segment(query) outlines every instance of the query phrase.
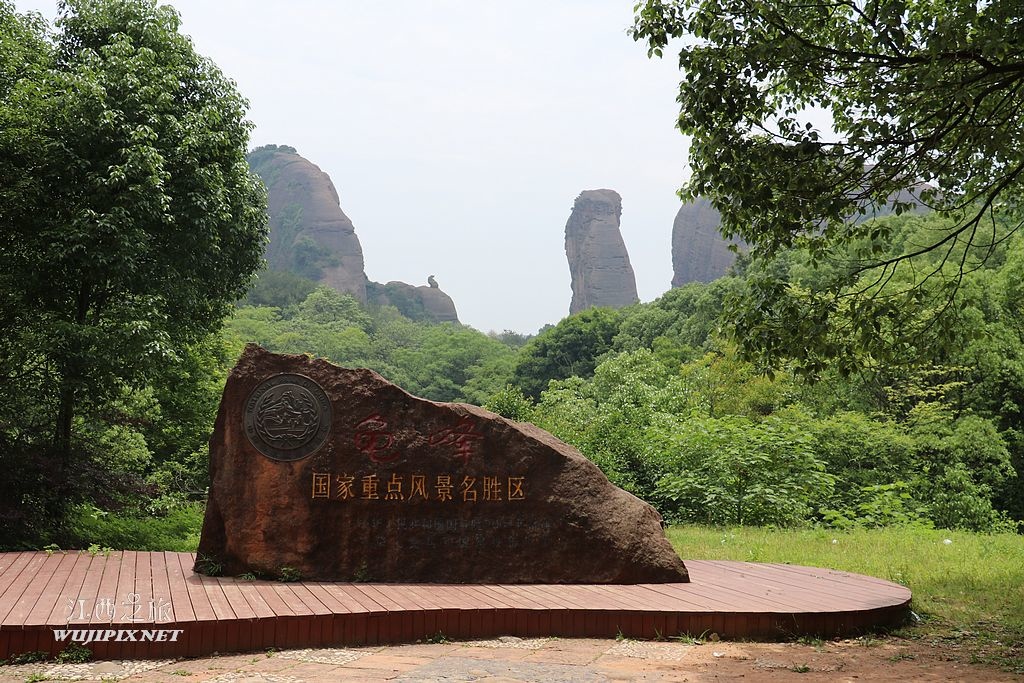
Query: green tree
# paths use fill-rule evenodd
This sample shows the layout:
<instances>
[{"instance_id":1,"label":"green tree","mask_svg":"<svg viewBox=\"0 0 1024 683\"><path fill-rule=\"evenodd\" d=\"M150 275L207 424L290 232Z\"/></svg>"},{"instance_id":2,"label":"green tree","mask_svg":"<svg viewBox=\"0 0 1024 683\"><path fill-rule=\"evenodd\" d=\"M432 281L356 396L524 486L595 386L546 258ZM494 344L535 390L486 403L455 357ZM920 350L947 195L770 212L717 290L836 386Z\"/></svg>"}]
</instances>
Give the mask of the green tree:
<instances>
[{"instance_id":1,"label":"green tree","mask_svg":"<svg viewBox=\"0 0 1024 683\"><path fill-rule=\"evenodd\" d=\"M805 523L832 494L835 480L814 452L812 436L790 415L775 415L757 424L744 417L730 416L718 419L665 417L647 433L653 448L661 453L671 471L658 481L657 494L669 516L680 520L719 524L791 525Z\"/></svg>"},{"instance_id":2,"label":"green tree","mask_svg":"<svg viewBox=\"0 0 1024 683\"><path fill-rule=\"evenodd\" d=\"M612 348L612 343L623 317L623 312L605 308L592 308L566 318L532 339L520 350L519 359L513 372L514 382L528 396L536 399L552 379L563 379L575 376L586 377L592 375L600 357Z\"/></svg>"},{"instance_id":3,"label":"green tree","mask_svg":"<svg viewBox=\"0 0 1024 683\"><path fill-rule=\"evenodd\" d=\"M196 53L190 40L178 32L180 21L176 11L153 0L68 0L62 4L55 35L43 44L35 23L14 14L9 4L0 5L4 37L0 51L0 160L0 288L4 298L0 332L0 362L12 395L0 423L7 439L24 449L46 451L66 464L71 458L78 415L98 412L129 385L140 386L157 370L180 357L181 350L216 330L260 264L266 236L265 192L244 161L250 125L245 119L246 102L216 66ZM28 431L20 410L20 403L34 403L42 432ZM8 68L19 51L31 56L13 79Z\"/></svg>"},{"instance_id":4,"label":"green tree","mask_svg":"<svg viewBox=\"0 0 1024 683\"><path fill-rule=\"evenodd\" d=\"M261 272L247 292L244 302L251 306L272 306L280 308L297 305L303 301L318 287L318 283L286 271L268 269Z\"/></svg>"},{"instance_id":5,"label":"green tree","mask_svg":"<svg viewBox=\"0 0 1024 683\"><path fill-rule=\"evenodd\" d=\"M863 358L849 349L869 349L877 358L892 361L949 309L962 276L990 254L1000 237L993 224L1020 226L1024 185L1024 126L1018 112L1024 107L1024 47L1018 37L1024 16L1018 1L939 3L922 0L804 3L757 0L644 0L636 5L632 37L646 42L649 54L660 57L673 39L682 39L679 130L693 137L690 152L692 177L682 194L708 197L722 214L722 233L744 238L762 258L797 245L807 250L813 264L832 261L831 277L812 288L796 291L788 281L767 275L753 280L731 316L737 321L737 336L753 354L776 358L791 354L806 361L807 371L818 372L828 361L845 357L855 367ZM947 218L945 227L893 253L884 249L890 224L855 219L913 208L922 202ZM942 261L899 287L878 288L898 271L920 268L923 255ZM819 131L815 110L830 117L832 131ZM921 287L929 271L940 286ZM878 333L889 320L889 334Z\"/></svg>"}]
</instances>

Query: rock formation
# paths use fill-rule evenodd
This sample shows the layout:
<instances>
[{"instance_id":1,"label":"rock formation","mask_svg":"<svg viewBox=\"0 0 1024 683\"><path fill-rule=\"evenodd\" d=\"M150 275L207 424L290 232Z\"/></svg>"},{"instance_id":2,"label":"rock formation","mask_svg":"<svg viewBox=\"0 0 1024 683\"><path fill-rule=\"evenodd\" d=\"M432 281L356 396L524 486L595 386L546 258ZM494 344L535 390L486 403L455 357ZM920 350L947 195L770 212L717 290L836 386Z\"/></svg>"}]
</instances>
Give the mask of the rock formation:
<instances>
[{"instance_id":1,"label":"rock formation","mask_svg":"<svg viewBox=\"0 0 1024 683\"><path fill-rule=\"evenodd\" d=\"M413 397L370 370L349 370L301 355L276 355L250 344L227 379L210 445L211 484L196 564L197 571L324 580L423 583L660 583L688 581L687 570L663 534L658 513L648 504L611 484L598 468L574 449L533 425L513 422L476 406L433 402Z\"/></svg>"},{"instance_id":2,"label":"rock formation","mask_svg":"<svg viewBox=\"0 0 1024 683\"><path fill-rule=\"evenodd\" d=\"M736 259L736 253L729 248L735 243L742 252L748 248L743 240L726 240L719 231L721 216L707 199L700 197L694 201L684 204L679 210L673 224L672 243L673 287L679 287L690 282L709 282L727 274ZM932 187L921 182L911 189L899 192L893 201L905 202L916 205L915 211L928 211L918 198L921 192ZM891 215L891 208L887 204L856 217L857 222Z\"/></svg>"},{"instance_id":3,"label":"rock formation","mask_svg":"<svg viewBox=\"0 0 1024 683\"><path fill-rule=\"evenodd\" d=\"M288 271L352 295L363 304L392 305L408 317L435 322L458 322L457 312L451 298L437 287L416 287L400 282L389 282L385 286L368 280L364 270L363 252L352 222L341 209L338 194L329 176L289 146L266 145L248 154L249 166L262 179L268 190L268 210L270 221L270 240L265 254L271 270Z\"/></svg>"},{"instance_id":4,"label":"rock formation","mask_svg":"<svg viewBox=\"0 0 1024 683\"><path fill-rule=\"evenodd\" d=\"M270 269L289 271L327 285L341 292L350 294L364 304L367 300L363 253L352 222L341 209L338 194L329 176L313 163L298 155L293 148L285 146L268 146L254 151L249 156L250 165L266 185L268 192L268 211L270 219L270 240L265 253Z\"/></svg>"},{"instance_id":5,"label":"rock formation","mask_svg":"<svg viewBox=\"0 0 1024 683\"><path fill-rule=\"evenodd\" d=\"M392 305L404 316L413 320L437 322L459 322L455 305L451 298L436 285L416 286L397 281L392 281L385 284L370 282L367 288L369 303L377 305Z\"/></svg>"},{"instance_id":6,"label":"rock formation","mask_svg":"<svg viewBox=\"0 0 1024 683\"><path fill-rule=\"evenodd\" d=\"M634 274L620 230L621 199L616 191L605 189L583 191L576 199L565 229L565 247L570 270L573 296L570 307L570 315L592 307L607 307L618 308L639 302Z\"/></svg>"},{"instance_id":7,"label":"rock formation","mask_svg":"<svg viewBox=\"0 0 1024 683\"><path fill-rule=\"evenodd\" d=\"M680 207L673 224L672 241L673 287L679 287L690 282L709 282L725 275L734 262L737 254L728 248L733 243L743 245L741 241L733 242L727 241L718 230L721 220L719 212L703 197Z\"/></svg>"}]
</instances>

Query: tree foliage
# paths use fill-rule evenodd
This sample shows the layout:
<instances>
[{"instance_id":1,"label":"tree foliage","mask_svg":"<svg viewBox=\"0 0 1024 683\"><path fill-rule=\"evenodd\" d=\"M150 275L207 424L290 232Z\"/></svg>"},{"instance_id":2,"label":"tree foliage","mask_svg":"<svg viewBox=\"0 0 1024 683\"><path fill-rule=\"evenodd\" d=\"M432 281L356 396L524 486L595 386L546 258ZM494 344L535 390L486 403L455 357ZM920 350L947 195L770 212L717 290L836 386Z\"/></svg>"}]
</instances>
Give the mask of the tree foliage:
<instances>
[{"instance_id":1,"label":"tree foliage","mask_svg":"<svg viewBox=\"0 0 1024 683\"><path fill-rule=\"evenodd\" d=\"M344 366L371 368L414 394L438 401L472 400L479 403L508 383L514 351L510 346L468 327L452 323L436 324L410 320L392 307L364 308L351 296L321 285L297 304L283 307L241 306L227 324L227 334L238 351L246 342L256 342L271 351L289 353L310 353ZM284 292L292 292L290 281L283 279ZM280 298L268 290L261 290L271 299Z\"/></svg>"},{"instance_id":2,"label":"tree foliage","mask_svg":"<svg viewBox=\"0 0 1024 683\"><path fill-rule=\"evenodd\" d=\"M178 32L180 21L174 9L151 0L70 0L62 3L56 33L49 35L39 20L17 15L6 1L0 5L0 283L3 301L0 317L0 368L10 398L0 410L0 431L13 452L33 451L59 460L54 480L68 480L72 451L105 448L110 443L90 436L104 433L102 415L121 412L110 408L216 330L259 266L266 235L265 193L244 162L250 125L245 119L246 102L216 66L195 52L190 40Z\"/></svg>"},{"instance_id":3,"label":"tree foliage","mask_svg":"<svg viewBox=\"0 0 1024 683\"><path fill-rule=\"evenodd\" d=\"M594 371L599 357L611 349L612 342L622 318L622 313L611 309L593 308L566 318L528 342L521 351L513 373L515 381L523 390L527 396L536 397L547 387L550 380L568 378L574 376L589 376Z\"/></svg>"},{"instance_id":4,"label":"tree foliage","mask_svg":"<svg viewBox=\"0 0 1024 683\"><path fill-rule=\"evenodd\" d=\"M708 197L722 214L724 234L744 238L760 257L771 257L796 245L806 250L812 263L833 262L829 277L804 290L767 273L749 283L744 300L734 309L738 337L752 355L773 359L795 355L812 375L856 348L867 349L880 361L894 362L904 344L947 312L963 276L985 259L1006 235L996 227L1002 222L1012 231L1020 224L1024 183L1024 49L1019 37L1024 24L1020 3L1014 1L938 3L921 0L839 0L814 4L760 0L645 0L636 5L633 38L647 43L649 54L660 57L674 39L682 39L679 130L691 136L690 165L693 173L683 195ZM882 253L889 226L859 219L894 210L898 213L922 204L950 219L943 228L895 253ZM888 287L883 295L877 290L897 273L914 272L902 288ZM930 277L942 284L925 290L918 285ZM897 335L876 334L888 320ZM831 120L820 131L821 111ZM937 254L923 263L918 256Z\"/></svg>"}]
</instances>

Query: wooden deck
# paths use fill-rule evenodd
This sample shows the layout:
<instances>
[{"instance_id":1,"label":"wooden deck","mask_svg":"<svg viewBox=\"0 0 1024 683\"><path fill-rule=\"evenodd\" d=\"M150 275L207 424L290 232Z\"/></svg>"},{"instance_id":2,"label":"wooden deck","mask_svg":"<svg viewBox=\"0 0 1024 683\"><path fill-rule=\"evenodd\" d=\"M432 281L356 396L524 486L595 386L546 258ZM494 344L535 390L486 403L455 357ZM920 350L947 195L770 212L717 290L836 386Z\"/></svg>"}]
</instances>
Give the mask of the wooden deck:
<instances>
[{"instance_id":1,"label":"wooden deck","mask_svg":"<svg viewBox=\"0 0 1024 683\"><path fill-rule=\"evenodd\" d=\"M846 635L902 621L909 610L910 590L876 578L830 570L775 564L687 560L690 584L596 585L456 585L246 581L233 578L211 578L193 573L194 554L126 551L106 555L77 552L47 554L42 552L0 553L0 659L26 651L60 652L75 638L94 640L85 644L97 658L156 658L266 649L409 642L441 634L454 639L488 638L502 635L651 638L715 632L725 638L768 638L806 634L827 636Z\"/></svg>"}]
</instances>

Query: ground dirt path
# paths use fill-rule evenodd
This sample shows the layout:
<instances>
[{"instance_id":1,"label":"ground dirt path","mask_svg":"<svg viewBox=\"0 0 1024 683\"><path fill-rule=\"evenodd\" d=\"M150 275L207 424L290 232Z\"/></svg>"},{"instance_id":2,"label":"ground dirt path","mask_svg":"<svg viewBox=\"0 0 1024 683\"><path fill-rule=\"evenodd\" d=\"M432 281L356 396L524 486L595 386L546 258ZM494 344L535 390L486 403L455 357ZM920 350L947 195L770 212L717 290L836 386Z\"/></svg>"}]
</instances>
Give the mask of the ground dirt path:
<instances>
[{"instance_id":1,"label":"ground dirt path","mask_svg":"<svg viewBox=\"0 0 1024 683\"><path fill-rule=\"evenodd\" d=\"M888 638L800 643L703 642L698 644L598 639L522 639L510 637L487 641L453 642L377 647L289 650L218 656L196 659L93 662L82 664L40 663L0 667L0 683L49 680L123 681L157 683L215 682L288 683L340 681L482 681L506 683L521 681L567 682L632 681L901 681L1021 681L1024 677L989 666L958 661L956 652L918 640Z\"/></svg>"}]
</instances>

